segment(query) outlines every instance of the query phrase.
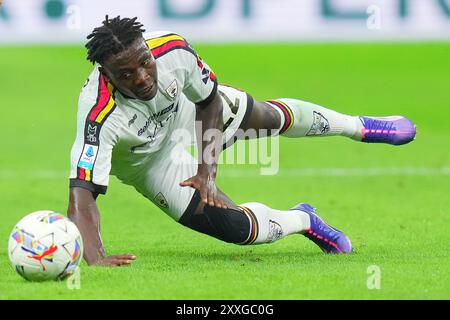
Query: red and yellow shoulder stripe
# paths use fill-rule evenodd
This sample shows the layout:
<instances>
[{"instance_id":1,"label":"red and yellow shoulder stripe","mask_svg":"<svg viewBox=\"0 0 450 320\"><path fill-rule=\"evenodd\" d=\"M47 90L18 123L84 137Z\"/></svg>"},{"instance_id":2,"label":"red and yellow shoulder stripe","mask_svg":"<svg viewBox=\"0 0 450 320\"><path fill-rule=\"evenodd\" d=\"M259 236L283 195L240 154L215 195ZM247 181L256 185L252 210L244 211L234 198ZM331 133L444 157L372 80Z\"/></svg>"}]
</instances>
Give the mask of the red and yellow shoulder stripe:
<instances>
[{"instance_id":1,"label":"red and yellow shoulder stripe","mask_svg":"<svg viewBox=\"0 0 450 320\"><path fill-rule=\"evenodd\" d=\"M108 117L114 110L116 106L114 99L114 88L111 84L107 82L104 76L101 74L99 75L98 92L96 102L89 112L86 119L84 131L84 145L78 162L77 175L78 179L91 182L93 175L95 160L96 162L97 152L100 142L100 131L102 126Z\"/></svg>"},{"instance_id":2,"label":"red and yellow shoulder stripe","mask_svg":"<svg viewBox=\"0 0 450 320\"><path fill-rule=\"evenodd\" d=\"M163 36L150 39L146 41L148 46L151 50L153 55L156 59L176 49L180 49L188 51L197 56L194 50L184 38L179 35L175 34L168 34Z\"/></svg>"},{"instance_id":3,"label":"red and yellow shoulder stripe","mask_svg":"<svg viewBox=\"0 0 450 320\"><path fill-rule=\"evenodd\" d=\"M99 124L103 122L112 111L115 105L113 94L114 89L112 85L106 81L103 75L100 75L99 80L98 94L96 104L92 108L88 116L89 121L95 122Z\"/></svg>"}]
</instances>

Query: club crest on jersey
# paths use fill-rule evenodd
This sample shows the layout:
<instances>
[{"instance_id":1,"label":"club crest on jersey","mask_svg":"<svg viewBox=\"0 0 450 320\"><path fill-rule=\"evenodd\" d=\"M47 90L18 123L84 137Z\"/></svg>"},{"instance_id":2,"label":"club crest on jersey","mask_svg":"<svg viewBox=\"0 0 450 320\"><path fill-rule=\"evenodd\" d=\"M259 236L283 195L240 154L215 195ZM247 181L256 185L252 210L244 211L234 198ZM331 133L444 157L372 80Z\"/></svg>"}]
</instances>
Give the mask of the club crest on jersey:
<instances>
[{"instance_id":1,"label":"club crest on jersey","mask_svg":"<svg viewBox=\"0 0 450 320\"><path fill-rule=\"evenodd\" d=\"M178 92L178 85L176 80L175 80L165 89L166 93L172 98L175 98L177 96Z\"/></svg>"},{"instance_id":2,"label":"club crest on jersey","mask_svg":"<svg viewBox=\"0 0 450 320\"><path fill-rule=\"evenodd\" d=\"M93 143L97 142L96 133L97 133L97 129L98 127L96 125L92 126L89 123L88 127L86 139L90 142Z\"/></svg>"},{"instance_id":3,"label":"club crest on jersey","mask_svg":"<svg viewBox=\"0 0 450 320\"><path fill-rule=\"evenodd\" d=\"M97 154L98 148L98 146L91 145L89 144L85 144L83 150L83 152L78 164L78 167L90 170L92 170Z\"/></svg>"}]
</instances>

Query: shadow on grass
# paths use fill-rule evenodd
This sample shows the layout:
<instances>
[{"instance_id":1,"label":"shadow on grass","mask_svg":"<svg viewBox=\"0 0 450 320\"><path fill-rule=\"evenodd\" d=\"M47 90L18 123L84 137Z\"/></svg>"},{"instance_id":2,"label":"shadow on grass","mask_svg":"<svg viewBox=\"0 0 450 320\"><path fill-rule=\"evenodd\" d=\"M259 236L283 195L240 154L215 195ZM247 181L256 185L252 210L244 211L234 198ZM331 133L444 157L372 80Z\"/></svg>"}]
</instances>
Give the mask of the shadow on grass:
<instances>
[{"instance_id":1,"label":"shadow on grass","mask_svg":"<svg viewBox=\"0 0 450 320\"><path fill-rule=\"evenodd\" d=\"M285 250L254 250L250 249L244 250L233 250L228 247L218 252L211 252L199 250L191 251L187 251L183 249L167 249L147 250L141 251L141 258L167 262L175 260L180 264L190 263L195 264L204 264L227 263L236 264L249 263L260 264L281 265L295 263L304 265L309 264L328 262L333 261L337 263L342 263L355 260L357 253L353 253L348 255L327 255L320 251L302 250L294 251L283 249Z\"/></svg>"}]
</instances>

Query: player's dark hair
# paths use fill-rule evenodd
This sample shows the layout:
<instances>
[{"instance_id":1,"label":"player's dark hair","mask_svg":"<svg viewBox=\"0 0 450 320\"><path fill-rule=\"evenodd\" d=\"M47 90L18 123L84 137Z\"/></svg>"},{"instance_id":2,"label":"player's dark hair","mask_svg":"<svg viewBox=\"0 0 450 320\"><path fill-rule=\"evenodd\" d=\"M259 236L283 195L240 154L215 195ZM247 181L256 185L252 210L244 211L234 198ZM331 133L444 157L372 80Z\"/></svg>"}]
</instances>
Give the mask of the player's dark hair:
<instances>
[{"instance_id":1,"label":"player's dark hair","mask_svg":"<svg viewBox=\"0 0 450 320\"><path fill-rule=\"evenodd\" d=\"M88 41L85 46L88 50L87 59L93 63L97 62L101 64L103 62L111 55L116 54L124 50L132 43L140 37L142 37L142 33L145 31L142 24L136 21L138 17L130 18L125 18L121 19L120 15L110 20L107 14L104 22L102 22L102 26L95 28L91 34L87 36Z\"/></svg>"}]
</instances>

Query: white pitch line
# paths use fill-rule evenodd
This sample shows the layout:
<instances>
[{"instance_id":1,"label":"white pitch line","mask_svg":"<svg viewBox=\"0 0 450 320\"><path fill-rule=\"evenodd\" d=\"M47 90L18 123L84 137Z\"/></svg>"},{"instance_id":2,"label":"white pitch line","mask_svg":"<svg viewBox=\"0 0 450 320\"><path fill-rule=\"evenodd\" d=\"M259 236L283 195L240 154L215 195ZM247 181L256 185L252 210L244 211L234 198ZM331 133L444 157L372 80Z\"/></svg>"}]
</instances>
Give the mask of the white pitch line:
<instances>
[{"instance_id":1,"label":"white pitch line","mask_svg":"<svg viewBox=\"0 0 450 320\"><path fill-rule=\"evenodd\" d=\"M435 168L423 167L410 167L398 168L392 167L390 168L280 168L278 172L273 176L289 177L296 176L300 177L331 176L343 177L350 176L355 177L378 176L431 176L450 175L450 167ZM217 174L230 177L250 176L259 175L260 170L236 170L232 169L230 170L225 170Z\"/></svg>"},{"instance_id":2,"label":"white pitch line","mask_svg":"<svg viewBox=\"0 0 450 320\"><path fill-rule=\"evenodd\" d=\"M432 168L434 167L396 167L374 168L367 168L280 168L278 172L272 176L281 177L317 177L321 176L338 177L357 177L380 176L446 176L450 175L450 167ZM59 179L68 179L69 173L65 171L49 170L24 171L16 170L0 170L0 180L21 179L19 180L30 179L42 179L46 180ZM219 168L218 176L235 178L244 177L259 176L261 171L259 168L244 169L229 168L231 169Z\"/></svg>"}]
</instances>

